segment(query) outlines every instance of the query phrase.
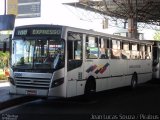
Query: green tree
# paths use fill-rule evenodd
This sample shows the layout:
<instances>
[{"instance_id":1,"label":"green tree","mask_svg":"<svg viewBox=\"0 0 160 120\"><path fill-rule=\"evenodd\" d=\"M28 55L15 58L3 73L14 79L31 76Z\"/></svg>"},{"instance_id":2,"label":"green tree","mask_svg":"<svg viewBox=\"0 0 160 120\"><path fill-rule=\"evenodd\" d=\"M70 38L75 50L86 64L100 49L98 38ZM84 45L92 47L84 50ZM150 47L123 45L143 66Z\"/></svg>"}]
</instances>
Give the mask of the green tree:
<instances>
[{"instance_id":1,"label":"green tree","mask_svg":"<svg viewBox=\"0 0 160 120\"><path fill-rule=\"evenodd\" d=\"M160 41L160 31L157 31L154 36L154 38L153 36L154 40Z\"/></svg>"},{"instance_id":2,"label":"green tree","mask_svg":"<svg viewBox=\"0 0 160 120\"><path fill-rule=\"evenodd\" d=\"M8 67L8 62L9 56L9 52L3 53L1 50L0 52L0 68Z\"/></svg>"}]
</instances>

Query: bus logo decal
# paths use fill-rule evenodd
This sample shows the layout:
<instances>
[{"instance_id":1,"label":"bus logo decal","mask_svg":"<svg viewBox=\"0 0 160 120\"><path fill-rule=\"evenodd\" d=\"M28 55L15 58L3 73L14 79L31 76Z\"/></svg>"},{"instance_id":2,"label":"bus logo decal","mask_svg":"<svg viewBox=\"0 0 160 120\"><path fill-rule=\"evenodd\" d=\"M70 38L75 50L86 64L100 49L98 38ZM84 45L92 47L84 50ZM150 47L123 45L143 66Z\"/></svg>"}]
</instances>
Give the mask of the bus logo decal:
<instances>
[{"instance_id":1,"label":"bus logo decal","mask_svg":"<svg viewBox=\"0 0 160 120\"><path fill-rule=\"evenodd\" d=\"M106 71L109 65L109 63L106 63L105 65L99 68L97 68L98 65L93 65L89 67L86 71L87 73L92 72L95 70L95 72L97 75L99 73L103 74ZM99 66L100 66L100 65ZM97 68L97 69L96 68ZM96 69L96 70L95 69Z\"/></svg>"},{"instance_id":2,"label":"bus logo decal","mask_svg":"<svg viewBox=\"0 0 160 120\"><path fill-rule=\"evenodd\" d=\"M97 67L97 65L92 65L94 66L90 66L86 71L88 73L94 71Z\"/></svg>"},{"instance_id":3,"label":"bus logo decal","mask_svg":"<svg viewBox=\"0 0 160 120\"><path fill-rule=\"evenodd\" d=\"M104 66L99 69L98 68L95 72L96 74L100 73L103 74L107 69L109 65L109 63L106 63Z\"/></svg>"}]
</instances>

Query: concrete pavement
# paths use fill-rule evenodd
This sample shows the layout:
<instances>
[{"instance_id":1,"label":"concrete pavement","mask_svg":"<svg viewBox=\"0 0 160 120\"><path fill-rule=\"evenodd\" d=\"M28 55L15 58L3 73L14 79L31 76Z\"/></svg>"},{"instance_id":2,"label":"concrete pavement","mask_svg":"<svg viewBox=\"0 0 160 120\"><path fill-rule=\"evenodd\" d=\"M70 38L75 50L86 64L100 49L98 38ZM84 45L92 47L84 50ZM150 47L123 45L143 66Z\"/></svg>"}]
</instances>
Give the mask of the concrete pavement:
<instances>
[{"instance_id":1,"label":"concrete pavement","mask_svg":"<svg viewBox=\"0 0 160 120\"><path fill-rule=\"evenodd\" d=\"M9 82L7 81L1 81L0 84L0 110L4 109L8 107L9 107L22 103L32 100L34 99L32 98L27 97L29 96L19 95L13 95L9 94Z\"/></svg>"},{"instance_id":2,"label":"concrete pavement","mask_svg":"<svg viewBox=\"0 0 160 120\"><path fill-rule=\"evenodd\" d=\"M27 102L32 101L37 99L39 98L27 96L21 95L13 95L9 94L9 82L7 81L2 81L4 82L0 82L0 111L6 108L16 105ZM160 81L158 80L153 80L149 82L151 87L155 89L157 89L160 84ZM139 89L143 88L144 87L139 87ZM148 84L143 84L146 85Z\"/></svg>"}]
</instances>

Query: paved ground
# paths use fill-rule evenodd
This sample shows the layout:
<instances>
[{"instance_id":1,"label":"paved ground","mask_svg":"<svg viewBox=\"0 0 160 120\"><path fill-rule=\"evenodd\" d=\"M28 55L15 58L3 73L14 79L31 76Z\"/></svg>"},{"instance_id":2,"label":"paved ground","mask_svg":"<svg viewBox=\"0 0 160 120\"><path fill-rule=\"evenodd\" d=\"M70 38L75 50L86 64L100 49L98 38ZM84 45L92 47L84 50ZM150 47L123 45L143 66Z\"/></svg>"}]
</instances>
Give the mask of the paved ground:
<instances>
[{"instance_id":1,"label":"paved ground","mask_svg":"<svg viewBox=\"0 0 160 120\"><path fill-rule=\"evenodd\" d=\"M33 100L33 98L31 98L21 95L10 95L9 92L9 82L8 81L4 81L2 82L1 80L0 85L0 110L4 109L8 107L13 106L17 104L23 103L24 102Z\"/></svg>"},{"instance_id":2,"label":"paved ground","mask_svg":"<svg viewBox=\"0 0 160 120\"><path fill-rule=\"evenodd\" d=\"M160 81L151 81L151 82L144 84L140 85L136 90L132 90L128 87L112 90L107 91L98 93L90 97L91 98L78 97L67 99L54 99L42 100L40 99L20 105L14 108L9 109L1 112L0 119L4 120L4 119L8 118L18 120L70 120L75 119L73 120L91 119L89 120L98 119L133 119L139 119L144 120L149 119L153 119L155 120L160 119Z\"/></svg>"},{"instance_id":3,"label":"paved ground","mask_svg":"<svg viewBox=\"0 0 160 120\"><path fill-rule=\"evenodd\" d=\"M0 82L0 103L1 103L9 99L10 98L9 95L9 82L3 81L5 82Z\"/></svg>"}]
</instances>

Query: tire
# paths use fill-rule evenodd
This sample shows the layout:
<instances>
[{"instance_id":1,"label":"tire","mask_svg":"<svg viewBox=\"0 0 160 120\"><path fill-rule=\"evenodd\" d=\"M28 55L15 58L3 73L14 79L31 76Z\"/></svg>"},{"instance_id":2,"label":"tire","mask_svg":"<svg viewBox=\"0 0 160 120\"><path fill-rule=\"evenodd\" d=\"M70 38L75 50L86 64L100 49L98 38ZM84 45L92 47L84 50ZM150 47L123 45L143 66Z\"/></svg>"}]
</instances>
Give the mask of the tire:
<instances>
[{"instance_id":1,"label":"tire","mask_svg":"<svg viewBox=\"0 0 160 120\"><path fill-rule=\"evenodd\" d=\"M85 91L84 94L86 95L90 95L96 92L96 82L94 78L95 77L89 77L89 78L86 83L85 87Z\"/></svg>"},{"instance_id":2,"label":"tire","mask_svg":"<svg viewBox=\"0 0 160 120\"><path fill-rule=\"evenodd\" d=\"M132 76L131 83L131 88L134 89L137 87L138 83L138 79L137 74L133 74Z\"/></svg>"}]
</instances>

